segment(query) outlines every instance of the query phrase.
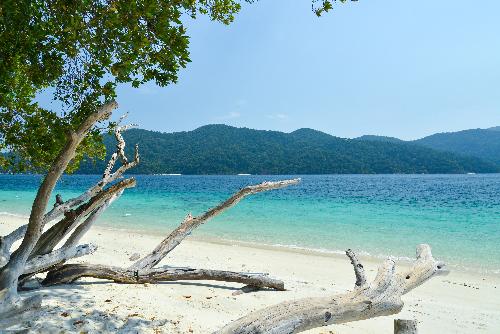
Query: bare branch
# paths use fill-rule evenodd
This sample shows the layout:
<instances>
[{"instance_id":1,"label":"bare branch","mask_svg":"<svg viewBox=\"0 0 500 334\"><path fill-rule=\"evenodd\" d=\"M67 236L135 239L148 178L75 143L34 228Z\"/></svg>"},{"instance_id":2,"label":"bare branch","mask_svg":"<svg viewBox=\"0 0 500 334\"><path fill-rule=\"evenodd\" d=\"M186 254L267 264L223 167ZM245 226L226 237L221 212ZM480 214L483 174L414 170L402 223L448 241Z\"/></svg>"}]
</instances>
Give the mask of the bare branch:
<instances>
[{"instance_id":1,"label":"bare branch","mask_svg":"<svg viewBox=\"0 0 500 334\"><path fill-rule=\"evenodd\" d=\"M366 278L363 265L359 262L354 252L350 249L346 250L346 254L349 258L354 268L356 279L355 286L357 287L361 287L365 285L366 283Z\"/></svg>"},{"instance_id":2,"label":"bare branch","mask_svg":"<svg viewBox=\"0 0 500 334\"><path fill-rule=\"evenodd\" d=\"M82 204L104 189L105 186L118 179L129 169L133 168L140 162L140 158L138 150L138 145L135 145L134 160L128 162L124 152L125 142L121 134L122 132L135 125L130 125L117 127L115 130L115 137L117 141L117 150L111 157L104 172L101 180L95 185L79 196L57 205L44 216L44 223L47 223L59 217L72 208ZM112 171L119 156L125 162L113 174ZM119 119L121 120L126 117L126 114Z\"/></svg>"},{"instance_id":3,"label":"bare branch","mask_svg":"<svg viewBox=\"0 0 500 334\"><path fill-rule=\"evenodd\" d=\"M148 255L127 269L106 266L94 265L69 264L57 267L49 272L44 282L45 285L68 283L83 277L102 278L124 283L135 283L182 280L217 280L242 283L253 288L271 288L284 291L284 285L282 281L269 278L266 274L242 273L203 269L181 268L164 267L160 268L153 268L161 259L173 249L195 228L216 215L233 206L246 196L271 189L277 189L298 183L300 179L275 182L265 182L261 184L244 188L222 203L198 217L187 216L183 223L165 239ZM69 246L75 243L73 237L79 234L78 229L86 229L86 223L82 223L65 244ZM101 206L87 218L92 224L93 214L98 214ZM110 201L122 193L118 193L113 197L107 200Z\"/></svg>"},{"instance_id":4,"label":"bare branch","mask_svg":"<svg viewBox=\"0 0 500 334\"><path fill-rule=\"evenodd\" d=\"M104 202L101 206L96 209L87 217L85 221L80 224L70 236L65 243L63 247L72 247L76 245L80 240L88 231L97 219L111 204L113 202L121 196L124 190L123 189L117 193Z\"/></svg>"},{"instance_id":5,"label":"bare branch","mask_svg":"<svg viewBox=\"0 0 500 334\"><path fill-rule=\"evenodd\" d=\"M31 274L45 271L47 269L59 263L66 261L70 259L87 255L92 253L98 248L92 244L86 244L75 247L63 247L48 254L37 256L27 261L23 274Z\"/></svg>"},{"instance_id":6,"label":"bare branch","mask_svg":"<svg viewBox=\"0 0 500 334\"><path fill-rule=\"evenodd\" d=\"M299 183L301 179L294 179L292 180L288 180L273 182L265 182L258 185L249 186L242 189L228 199L217 206L197 217L194 217L189 214L180 225L149 254L144 257L133 264L129 269L145 269L152 268L157 264L169 253L180 244L180 242L196 228L210 219L235 205L240 201L247 196L261 192L276 189L282 188Z\"/></svg>"},{"instance_id":7,"label":"bare branch","mask_svg":"<svg viewBox=\"0 0 500 334\"><path fill-rule=\"evenodd\" d=\"M100 192L88 201L77 208L66 213L64 218L49 229L43 233L36 245L33 249L32 256L47 254L54 249L59 242L73 230L84 217L104 204L108 200L124 190L124 189L133 187L137 184L135 178L130 178L121 181L106 189Z\"/></svg>"},{"instance_id":8,"label":"bare branch","mask_svg":"<svg viewBox=\"0 0 500 334\"><path fill-rule=\"evenodd\" d=\"M404 286L403 295L420 285L431 277L437 275L446 275L449 273L444 262L434 260L431 251L431 247L426 244L422 244L417 247L416 252L417 259L409 270L403 273L399 274L399 280L403 282L403 288Z\"/></svg>"},{"instance_id":9,"label":"bare branch","mask_svg":"<svg viewBox=\"0 0 500 334\"><path fill-rule=\"evenodd\" d=\"M366 292L374 296L381 293L381 292L386 291L388 286L392 281L395 274L395 261L392 259L386 259L383 263L378 269L377 275L373 281L370 285L370 292Z\"/></svg>"},{"instance_id":10,"label":"bare branch","mask_svg":"<svg viewBox=\"0 0 500 334\"><path fill-rule=\"evenodd\" d=\"M12 245L18 240L20 240L24 236L27 229L28 224L26 224L19 227L15 230L9 234L3 237L0 237L0 268L4 266L8 262L10 258L11 250Z\"/></svg>"},{"instance_id":11,"label":"bare branch","mask_svg":"<svg viewBox=\"0 0 500 334\"><path fill-rule=\"evenodd\" d=\"M3 238L4 243L11 246L16 241L21 239L25 235L27 228L27 224L22 226L21 226Z\"/></svg>"}]
</instances>

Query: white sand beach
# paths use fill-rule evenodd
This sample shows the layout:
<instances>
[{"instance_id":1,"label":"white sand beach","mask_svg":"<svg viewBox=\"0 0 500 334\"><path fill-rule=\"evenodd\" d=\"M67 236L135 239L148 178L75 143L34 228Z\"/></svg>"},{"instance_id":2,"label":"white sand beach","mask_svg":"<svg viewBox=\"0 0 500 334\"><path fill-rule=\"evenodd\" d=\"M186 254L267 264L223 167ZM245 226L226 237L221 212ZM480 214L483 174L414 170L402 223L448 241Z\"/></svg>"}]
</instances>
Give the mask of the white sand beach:
<instances>
[{"instance_id":1,"label":"white sand beach","mask_svg":"<svg viewBox=\"0 0 500 334\"><path fill-rule=\"evenodd\" d=\"M208 333L254 310L286 300L340 293L352 288L354 284L354 273L348 260L345 256L303 252L285 249L186 240L161 263L170 265L252 272L268 272L272 276L283 280L288 291L262 291L238 294L241 284L207 281L189 281L134 285L116 284L100 280L85 279L70 285L52 287L26 293L42 293L45 297L42 309L37 312L37 317L31 317L19 323L19 328L28 327L32 332L63 333ZM393 318L418 319L420 333L498 333L500 326L500 277L452 271L447 277L436 277L404 296L405 306L401 314L341 325L336 325L312 330L307 333L392 333ZM84 242L92 242L99 247L95 254L75 261L122 266L130 266L129 256L134 253L146 254L164 237L95 227L86 236ZM2 236L27 221L23 218L1 215L0 220L0 233ZM362 258L369 278L374 276L379 260Z\"/></svg>"}]
</instances>

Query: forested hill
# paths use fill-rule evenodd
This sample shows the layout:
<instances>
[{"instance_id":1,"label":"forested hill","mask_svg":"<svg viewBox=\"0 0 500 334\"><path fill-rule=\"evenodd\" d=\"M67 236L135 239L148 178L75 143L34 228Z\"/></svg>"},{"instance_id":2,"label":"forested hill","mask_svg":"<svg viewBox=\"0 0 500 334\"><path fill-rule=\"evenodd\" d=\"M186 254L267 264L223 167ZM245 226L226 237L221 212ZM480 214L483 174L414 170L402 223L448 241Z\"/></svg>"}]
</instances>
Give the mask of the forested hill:
<instances>
[{"instance_id":1,"label":"forested hill","mask_svg":"<svg viewBox=\"0 0 500 334\"><path fill-rule=\"evenodd\" d=\"M319 174L342 173L437 173L500 172L498 165L475 158L458 156L452 153L442 152L411 143L392 141L381 141L346 139L336 137L310 129L300 129L290 133L239 128L223 125L207 125L190 132L162 133L138 129L133 129L123 133L128 146L126 150L131 157L134 144L139 143L141 162L131 173L234 174L240 173L263 174ZM101 173L104 169L104 161L98 161L94 164L88 161L82 163L79 173ZM106 136L105 141L109 153L114 150L115 145L114 136Z\"/></svg>"},{"instance_id":2,"label":"forested hill","mask_svg":"<svg viewBox=\"0 0 500 334\"><path fill-rule=\"evenodd\" d=\"M470 156L475 157L500 165L500 126L484 129L473 129L454 132L438 133L416 140L405 143L412 143L441 151L451 152L465 156ZM371 135L367 135L356 138L358 140L379 141L404 143L406 142L396 138L390 137Z\"/></svg>"},{"instance_id":3,"label":"forested hill","mask_svg":"<svg viewBox=\"0 0 500 334\"><path fill-rule=\"evenodd\" d=\"M414 142L426 146L434 149L453 152L465 155L474 156L486 160L488 160L500 165L500 126L488 129L474 129L448 133L440 133L425 137Z\"/></svg>"}]
</instances>

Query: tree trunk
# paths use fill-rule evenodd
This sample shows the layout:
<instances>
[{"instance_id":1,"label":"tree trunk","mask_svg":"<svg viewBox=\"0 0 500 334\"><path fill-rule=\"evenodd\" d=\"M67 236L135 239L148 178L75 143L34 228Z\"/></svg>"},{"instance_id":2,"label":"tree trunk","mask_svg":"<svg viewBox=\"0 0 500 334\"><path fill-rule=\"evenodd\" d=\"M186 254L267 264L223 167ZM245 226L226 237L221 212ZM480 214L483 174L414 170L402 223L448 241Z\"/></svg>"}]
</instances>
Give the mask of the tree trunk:
<instances>
[{"instance_id":1,"label":"tree trunk","mask_svg":"<svg viewBox=\"0 0 500 334\"><path fill-rule=\"evenodd\" d=\"M10 255L8 263L3 266L0 270L0 313L5 313L16 310L20 304L22 309L31 304L35 301L30 299L30 303L20 303L19 297L17 292L19 276L23 273L26 262L42 233L45 224L44 215L46 209L53 190L57 182L66 169L69 163L73 158L78 146L95 123L101 120L106 119L110 116L112 110L116 108L118 106L115 101L105 104L85 119L76 131L69 133L67 142L52 165L39 188L32 206L29 220L23 240L19 248Z\"/></svg>"}]
</instances>

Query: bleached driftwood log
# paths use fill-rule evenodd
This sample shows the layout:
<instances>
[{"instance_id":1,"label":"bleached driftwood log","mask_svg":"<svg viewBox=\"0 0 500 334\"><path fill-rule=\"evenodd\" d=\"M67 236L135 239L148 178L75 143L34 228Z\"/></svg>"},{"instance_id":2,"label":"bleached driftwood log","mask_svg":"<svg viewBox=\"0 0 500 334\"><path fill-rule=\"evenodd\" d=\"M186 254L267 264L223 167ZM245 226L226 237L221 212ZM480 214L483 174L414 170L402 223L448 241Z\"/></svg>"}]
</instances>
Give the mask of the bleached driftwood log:
<instances>
[{"instance_id":1,"label":"bleached driftwood log","mask_svg":"<svg viewBox=\"0 0 500 334\"><path fill-rule=\"evenodd\" d=\"M247 196L261 192L285 187L299 183L300 179L272 182L266 182L256 185L245 187L223 202L199 216L195 217L189 214L177 229L173 231L151 252L136 262L128 268L120 268L108 266L69 264L49 272L42 284L47 285L52 285L72 282L83 277L102 278L124 283L134 283L168 281L185 280L211 280L237 282L259 288L272 288L278 290L284 290L284 282L269 278L267 274L244 273L240 272L222 271L207 269L179 268L166 267L154 268L161 260L177 246L196 228L210 219L235 205Z\"/></svg>"},{"instance_id":2,"label":"bleached driftwood log","mask_svg":"<svg viewBox=\"0 0 500 334\"><path fill-rule=\"evenodd\" d=\"M133 270L107 266L98 265L76 264L67 264L55 271L49 272L44 283L46 285L69 283L83 276L110 280L121 283L154 283L162 281L195 280L209 280L241 283L247 285L260 288L270 288L278 290L284 290L284 285L282 281L268 277L266 274L256 273L244 273L206 269L199 269L179 267L171 267L167 266L143 270Z\"/></svg>"},{"instance_id":3,"label":"bleached driftwood log","mask_svg":"<svg viewBox=\"0 0 500 334\"><path fill-rule=\"evenodd\" d=\"M169 253L180 244L180 242L196 228L210 219L235 205L247 196L261 192L282 188L299 183L301 179L292 179L283 181L271 182L266 182L256 185L248 186L242 189L220 204L197 217L188 214L182 223L150 253L133 264L130 268L134 270L152 268L157 264Z\"/></svg>"},{"instance_id":4,"label":"bleached driftwood log","mask_svg":"<svg viewBox=\"0 0 500 334\"><path fill-rule=\"evenodd\" d=\"M218 334L253 334L262 333L285 334L298 333L312 328L361 320L382 316L386 316L398 313L402 310L403 306L402 296L434 276L446 274L445 264L434 259L431 253L431 249L428 245L422 244L417 247L417 257L410 269L396 274L394 260L388 259L379 267L377 275L373 282L367 283L363 268L352 251L348 250L346 253L354 267L356 278L354 290L343 294L326 297L307 298L282 303L256 311L229 324L215 333Z\"/></svg>"}]
</instances>

